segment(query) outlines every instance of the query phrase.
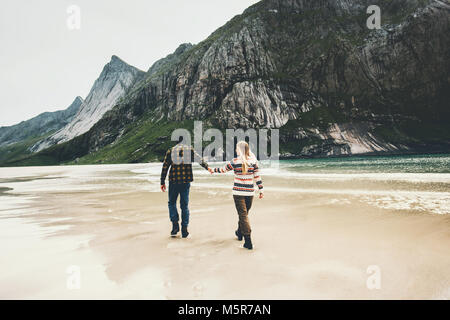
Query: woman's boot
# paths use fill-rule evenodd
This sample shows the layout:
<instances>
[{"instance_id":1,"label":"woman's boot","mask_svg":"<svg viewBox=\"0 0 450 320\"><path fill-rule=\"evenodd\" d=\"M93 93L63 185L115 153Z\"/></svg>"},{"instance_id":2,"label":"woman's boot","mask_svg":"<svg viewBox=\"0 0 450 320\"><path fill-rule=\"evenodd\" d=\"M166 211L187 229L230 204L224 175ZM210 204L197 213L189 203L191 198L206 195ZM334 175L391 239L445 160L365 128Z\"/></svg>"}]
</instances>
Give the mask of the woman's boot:
<instances>
[{"instance_id":1,"label":"woman's boot","mask_svg":"<svg viewBox=\"0 0 450 320\"><path fill-rule=\"evenodd\" d=\"M244 246L244 248L246 248L250 250L254 249L253 248L252 241L251 242L251 237L249 234L248 236L244 236L245 241Z\"/></svg>"},{"instance_id":2,"label":"woman's boot","mask_svg":"<svg viewBox=\"0 0 450 320\"><path fill-rule=\"evenodd\" d=\"M240 229L238 228L235 232L235 234L240 242L241 241L243 240L243 236Z\"/></svg>"}]
</instances>

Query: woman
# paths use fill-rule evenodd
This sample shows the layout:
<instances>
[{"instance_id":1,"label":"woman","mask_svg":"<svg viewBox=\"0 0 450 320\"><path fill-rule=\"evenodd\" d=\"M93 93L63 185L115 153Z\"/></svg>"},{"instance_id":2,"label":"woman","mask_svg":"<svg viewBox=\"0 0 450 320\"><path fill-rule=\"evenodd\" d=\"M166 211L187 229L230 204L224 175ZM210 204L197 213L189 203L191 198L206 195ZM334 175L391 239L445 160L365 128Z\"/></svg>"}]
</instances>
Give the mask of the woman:
<instances>
[{"instance_id":1,"label":"woman","mask_svg":"<svg viewBox=\"0 0 450 320\"><path fill-rule=\"evenodd\" d=\"M250 150L248 143L242 141L237 143L237 147L236 151L238 157L229 162L222 168L209 169L211 173L225 173L232 170L234 171L234 179L233 196L235 204L239 217L239 221L238 228L235 233L239 240L245 239L244 248L251 250L253 249L251 238L251 230L248 218L248 214L252 205L255 190L254 183L255 181L259 191L259 198L263 199L263 187L261 178L259 174L259 169L256 157Z\"/></svg>"}]
</instances>

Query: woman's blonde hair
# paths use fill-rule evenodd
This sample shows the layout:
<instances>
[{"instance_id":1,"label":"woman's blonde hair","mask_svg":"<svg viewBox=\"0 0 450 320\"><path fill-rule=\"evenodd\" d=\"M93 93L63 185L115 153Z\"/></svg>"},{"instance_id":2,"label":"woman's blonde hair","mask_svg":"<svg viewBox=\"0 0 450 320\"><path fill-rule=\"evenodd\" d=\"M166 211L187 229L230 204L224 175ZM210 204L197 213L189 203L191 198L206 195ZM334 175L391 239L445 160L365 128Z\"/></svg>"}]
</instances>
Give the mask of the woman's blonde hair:
<instances>
[{"instance_id":1,"label":"woman's blonde hair","mask_svg":"<svg viewBox=\"0 0 450 320\"><path fill-rule=\"evenodd\" d=\"M241 141L237 143L237 145L236 149L238 157L242 162L242 171L245 175L248 171L248 169L250 165L249 162L250 157L251 159L251 153L250 148L248 143L244 141Z\"/></svg>"}]
</instances>

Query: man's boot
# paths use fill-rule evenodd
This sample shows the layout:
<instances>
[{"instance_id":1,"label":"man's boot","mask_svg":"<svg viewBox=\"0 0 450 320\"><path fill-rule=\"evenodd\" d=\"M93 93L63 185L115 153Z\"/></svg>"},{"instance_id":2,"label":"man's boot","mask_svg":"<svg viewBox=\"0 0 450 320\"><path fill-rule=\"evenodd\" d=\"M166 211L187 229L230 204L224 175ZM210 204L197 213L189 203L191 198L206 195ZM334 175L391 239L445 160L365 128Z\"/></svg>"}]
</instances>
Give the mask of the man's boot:
<instances>
[{"instance_id":1,"label":"man's boot","mask_svg":"<svg viewBox=\"0 0 450 320\"><path fill-rule=\"evenodd\" d=\"M246 248L250 250L254 249L253 248L252 241L251 242L251 237L249 234L248 236L244 236L245 241L244 246L244 248Z\"/></svg>"},{"instance_id":2,"label":"man's boot","mask_svg":"<svg viewBox=\"0 0 450 320\"><path fill-rule=\"evenodd\" d=\"M177 222L173 222L172 225L173 223L173 227L171 232L171 236L173 237L177 235L180 229L179 227L179 223Z\"/></svg>"},{"instance_id":3,"label":"man's boot","mask_svg":"<svg viewBox=\"0 0 450 320\"><path fill-rule=\"evenodd\" d=\"M182 226L182 236L183 238L187 238L189 234L187 226Z\"/></svg>"}]
</instances>

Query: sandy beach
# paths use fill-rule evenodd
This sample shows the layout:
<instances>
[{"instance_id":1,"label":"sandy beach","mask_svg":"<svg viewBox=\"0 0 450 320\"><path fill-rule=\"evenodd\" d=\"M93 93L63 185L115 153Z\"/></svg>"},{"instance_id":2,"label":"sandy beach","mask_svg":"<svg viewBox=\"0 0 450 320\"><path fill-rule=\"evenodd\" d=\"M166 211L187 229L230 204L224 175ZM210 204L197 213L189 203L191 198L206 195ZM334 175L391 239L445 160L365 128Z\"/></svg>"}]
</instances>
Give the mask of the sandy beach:
<instances>
[{"instance_id":1,"label":"sandy beach","mask_svg":"<svg viewBox=\"0 0 450 320\"><path fill-rule=\"evenodd\" d=\"M0 168L0 299L325 299L450 299L450 174L388 173L296 173L268 168L264 174L265 196L263 200L255 199L250 215L255 249L249 252L234 238L237 216L231 194L232 175L213 176L196 165L190 199L191 219L189 239L169 238L171 225L168 218L167 195L159 191L159 172L162 164L11 168ZM70 266L80 267L80 289L70 289L67 285ZM372 265L380 271L380 289L370 289L367 285Z\"/></svg>"}]
</instances>

